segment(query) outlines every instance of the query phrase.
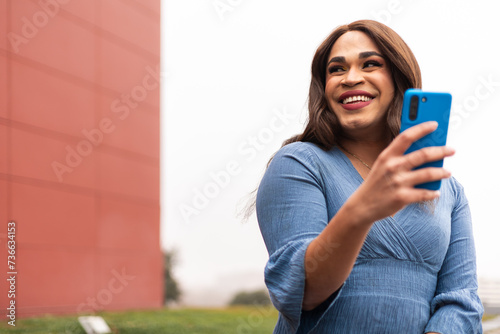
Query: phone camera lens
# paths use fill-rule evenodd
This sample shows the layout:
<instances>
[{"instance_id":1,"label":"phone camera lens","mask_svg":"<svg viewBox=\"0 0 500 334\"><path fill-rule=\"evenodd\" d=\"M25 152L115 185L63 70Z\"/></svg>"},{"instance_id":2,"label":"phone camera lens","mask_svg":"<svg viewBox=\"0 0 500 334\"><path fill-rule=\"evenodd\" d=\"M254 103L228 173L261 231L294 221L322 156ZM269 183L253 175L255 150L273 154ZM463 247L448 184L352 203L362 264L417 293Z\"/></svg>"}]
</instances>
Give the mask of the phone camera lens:
<instances>
[{"instance_id":1,"label":"phone camera lens","mask_svg":"<svg viewBox=\"0 0 500 334\"><path fill-rule=\"evenodd\" d=\"M409 117L412 121L416 119L417 118L419 101L419 97L417 96L412 96L411 100L410 101L410 110Z\"/></svg>"}]
</instances>

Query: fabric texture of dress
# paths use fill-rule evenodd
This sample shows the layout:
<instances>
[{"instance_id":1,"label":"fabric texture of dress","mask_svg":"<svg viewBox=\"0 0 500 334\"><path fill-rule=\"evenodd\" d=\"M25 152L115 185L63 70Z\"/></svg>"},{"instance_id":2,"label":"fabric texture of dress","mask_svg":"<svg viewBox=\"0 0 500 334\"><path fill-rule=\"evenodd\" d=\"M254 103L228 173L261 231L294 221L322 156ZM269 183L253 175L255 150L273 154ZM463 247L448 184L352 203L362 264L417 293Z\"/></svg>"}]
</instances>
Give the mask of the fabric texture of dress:
<instances>
[{"instance_id":1,"label":"fabric texture of dress","mask_svg":"<svg viewBox=\"0 0 500 334\"><path fill-rule=\"evenodd\" d=\"M361 184L363 180L348 158L337 148L325 151L310 143L296 142L281 148L271 162L259 186L257 197L257 218L269 255L265 270L265 280L273 303L280 313L274 333L331 333L350 334L393 333L418 334L433 332L448 334L464 333L469 334L482 333L481 322L483 308L477 293L476 260L469 207L461 185L453 178L442 181L440 198L431 205L419 203L409 205L391 217L376 221L369 232L351 273L341 288L313 311L302 311L305 282L305 252L310 242L319 235L342 205ZM333 246L325 251L335 251Z\"/></svg>"}]
</instances>

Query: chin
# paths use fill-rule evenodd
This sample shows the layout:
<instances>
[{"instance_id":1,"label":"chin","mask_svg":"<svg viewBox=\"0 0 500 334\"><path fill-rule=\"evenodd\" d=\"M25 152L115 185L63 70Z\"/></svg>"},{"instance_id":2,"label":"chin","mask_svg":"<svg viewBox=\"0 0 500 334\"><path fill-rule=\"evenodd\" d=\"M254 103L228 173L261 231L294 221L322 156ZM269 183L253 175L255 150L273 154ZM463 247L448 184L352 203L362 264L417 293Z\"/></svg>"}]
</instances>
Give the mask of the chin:
<instances>
[{"instance_id":1,"label":"chin","mask_svg":"<svg viewBox=\"0 0 500 334\"><path fill-rule=\"evenodd\" d=\"M345 130L355 130L367 128L373 123L368 120L360 118L354 118L356 119L343 120L345 121L341 122L342 126Z\"/></svg>"}]
</instances>

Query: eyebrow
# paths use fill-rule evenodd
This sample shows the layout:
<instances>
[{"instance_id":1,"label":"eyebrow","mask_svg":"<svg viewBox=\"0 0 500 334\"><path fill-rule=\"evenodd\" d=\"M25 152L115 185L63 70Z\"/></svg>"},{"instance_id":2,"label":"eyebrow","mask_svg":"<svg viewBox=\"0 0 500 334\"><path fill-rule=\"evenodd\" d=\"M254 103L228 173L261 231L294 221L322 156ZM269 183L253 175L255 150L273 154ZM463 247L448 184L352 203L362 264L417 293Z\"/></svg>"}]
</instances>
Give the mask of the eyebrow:
<instances>
[{"instance_id":1,"label":"eyebrow","mask_svg":"<svg viewBox=\"0 0 500 334\"><path fill-rule=\"evenodd\" d=\"M377 52L373 51L367 51L365 52L361 52L359 55L359 59L363 59L367 58L371 56L378 56L382 58L384 58L384 56ZM346 58L342 56L337 56L331 58L327 65L333 62L345 63L346 62Z\"/></svg>"}]
</instances>

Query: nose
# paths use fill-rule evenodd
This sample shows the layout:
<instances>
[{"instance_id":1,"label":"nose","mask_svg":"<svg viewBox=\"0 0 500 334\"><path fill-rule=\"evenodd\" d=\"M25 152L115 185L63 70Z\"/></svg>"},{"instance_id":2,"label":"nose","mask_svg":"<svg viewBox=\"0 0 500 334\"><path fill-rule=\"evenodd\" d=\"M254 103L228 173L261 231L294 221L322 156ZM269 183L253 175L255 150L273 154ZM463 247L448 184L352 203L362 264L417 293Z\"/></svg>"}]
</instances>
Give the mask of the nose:
<instances>
[{"instance_id":1,"label":"nose","mask_svg":"<svg viewBox=\"0 0 500 334\"><path fill-rule=\"evenodd\" d=\"M361 83L363 83L364 79L363 73L358 69L354 67L351 67L345 74L344 78L341 82L344 86L351 87L355 86Z\"/></svg>"}]
</instances>

